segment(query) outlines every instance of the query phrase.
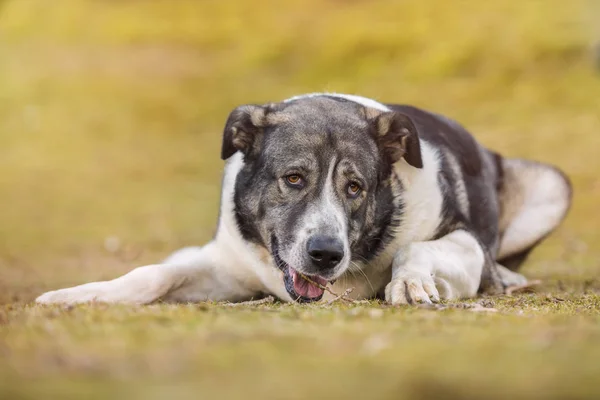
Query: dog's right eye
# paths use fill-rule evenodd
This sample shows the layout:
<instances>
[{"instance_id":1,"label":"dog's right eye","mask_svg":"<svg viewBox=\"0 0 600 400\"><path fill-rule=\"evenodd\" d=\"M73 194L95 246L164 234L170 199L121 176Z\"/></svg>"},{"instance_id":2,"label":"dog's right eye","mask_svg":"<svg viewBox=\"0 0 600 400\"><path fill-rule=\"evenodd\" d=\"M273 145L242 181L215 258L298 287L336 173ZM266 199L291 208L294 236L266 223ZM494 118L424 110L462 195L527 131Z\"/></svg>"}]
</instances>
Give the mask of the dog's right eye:
<instances>
[{"instance_id":1,"label":"dog's right eye","mask_svg":"<svg viewBox=\"0 0 600 400\"><path fill-rule=\"evenodd\" d=\"M298 174L290 174L285 177L285 180L289 187L300 188L304 185L304 181L302 177Z\"/></svg>"}]
</instances>

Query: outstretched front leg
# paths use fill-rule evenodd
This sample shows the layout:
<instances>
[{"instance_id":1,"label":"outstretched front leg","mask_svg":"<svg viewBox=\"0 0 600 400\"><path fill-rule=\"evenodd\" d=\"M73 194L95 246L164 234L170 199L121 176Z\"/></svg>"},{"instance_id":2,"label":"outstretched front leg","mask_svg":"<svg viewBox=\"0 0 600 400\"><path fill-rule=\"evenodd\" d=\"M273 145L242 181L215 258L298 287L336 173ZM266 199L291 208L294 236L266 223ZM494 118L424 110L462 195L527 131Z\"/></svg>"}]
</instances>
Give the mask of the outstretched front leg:
<instances>
[{"instance_id":1,"label":"outstretched front leg","mask_svg":"<svg viewBox=\"0 0 600 400\"><path fill-rule=\"evenodd\" d=\"M393 304L405 304L437 302L441 299L452 299L476 296L479 288L483 269L486 262L486 256L478 240L469 232L462 230L457 230L437 240L413 243L405 252L401 251L396 254L392 267L392 280L387 286L385 292L386 300Z\"/></svg>"},{"instance_id":2,"label":"outstretched front leg","mask_svg":"<svg viewBox=\"0 0 600 400\"><path fill-rule=\"evenodd\" d=\"M205 246L187 254L183 257L169 257L164 263L139 267L120 277L109 281L94 282L70 288L47 292L36 299L36 303L47 304L71 304L91 302L146 304L160 300L170 302L224 301L237 301L252 297L255 294L252 289L239 284L233 275L229 271L227 260L223 259L224 255L218 249L215 243L211 242Z\"/></svg>"}]
</instances>

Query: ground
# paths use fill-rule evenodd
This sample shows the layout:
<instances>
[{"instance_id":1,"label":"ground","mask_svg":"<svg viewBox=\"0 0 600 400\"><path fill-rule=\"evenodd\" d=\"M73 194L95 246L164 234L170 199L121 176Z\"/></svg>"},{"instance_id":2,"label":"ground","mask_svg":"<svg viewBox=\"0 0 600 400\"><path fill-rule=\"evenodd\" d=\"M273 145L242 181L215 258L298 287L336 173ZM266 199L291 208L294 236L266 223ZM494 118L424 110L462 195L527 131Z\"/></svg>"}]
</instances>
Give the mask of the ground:
<instances>
[{"instance_id":1,"label":"ground","mask_svg":"<svg viewBox=\"0 0 600 400\"><path fill-rule=\"evenodd\" d=\"M600 38L600 8L595 1L532 1L506 0L493 2L296 0L281 2L130 0L0 0L0 289L0 398L257 398L356 397L387 398L599 398L600 315L600 236L596 209L600 196L600 76L591 48ZM278 100L300 93L324 90L355 93L385 101L411 103L451 116L466 125L484 144L510 157L527 157L559 165L574 183L574 205L564 225L536 250L521 272L544 283L535 292L457 302L442 310L387 306L381 303L296 305L273 304L233 306L218 304L189 305L41 307L30 302L43 291L89 281L112 278L137 266L157 261L176 248L206 241L214 233L219 199L221 130L229 110L240 104ZM467 308L478 301L483 307Z\"/></svg>"}]
</instances>

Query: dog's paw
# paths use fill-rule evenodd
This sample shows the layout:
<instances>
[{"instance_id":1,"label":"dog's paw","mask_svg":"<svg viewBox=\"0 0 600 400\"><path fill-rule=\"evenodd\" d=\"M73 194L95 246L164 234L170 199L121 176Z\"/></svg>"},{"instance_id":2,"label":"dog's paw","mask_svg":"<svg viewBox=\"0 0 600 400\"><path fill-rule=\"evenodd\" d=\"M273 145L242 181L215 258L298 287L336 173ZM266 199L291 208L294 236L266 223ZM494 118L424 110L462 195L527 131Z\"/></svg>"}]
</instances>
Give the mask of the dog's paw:
<instances>
[{"instance_id":1,"label":"dog's paw","mask_svg":"<svg viewBox=\"0 0 600 400\"><path fill-rule=\"evenodd\" d=\"M429 274L418 271L404 271L393 278L391 282L386 286L385 293L386 301L394 305L401 304L434 303L440 301L440 296L435 284L433 277Z\"/></svg>"},{"instance_id":2,"label":"dog's paw","mask_svg":"<svg viewBox=\"0 0 600 400\"><path fill-rule=\"evenodd\" d=\"M54 304L73 304L77 303L77 296L74 296L67 293L68 289L62 289L64 290L59 290L47 292L41 295L34 300L38 304L47 304L45 305Z\"/></svg>"},{"instance_id":3,"label":"dog's paw","mask_svg":"<svg viewBox=\"0 0 600 400\"><path fill-rule=\"evenodd\" d=\"M85 288L81 287L75 287L46 292L38 297L35 301L38 304L63 304L68 305L92 302L98 301L102 301L98 288L93 288L89 286Z\"/></svg>"},{"instance_id":4,"label":"dog's paw","mask_svg":"<svg viewBox=\"0 0 600 400\"><path fill-rule=\"evenodd\" d=\"M497 270L500 278L502 282L505 287L518 286L526 285L528 283L528 279L524 276L516 272L512 271L501 265L497 264Z\"/></svg>"},{"instance_id":5,"label":"dog's paw","mask_svg":"<svg viewBox=\"0 0 600 400\"><path fill-rule=\"evenodd\" d=\"M53 304L63 304L67 305L91 302L96 301L97 296L90 293L77 293L70 289L62 289L60 290L52 291L45 293L38 297L35 301L38 304L44 304L48 305Z\"/></svg>"}]
</instances>

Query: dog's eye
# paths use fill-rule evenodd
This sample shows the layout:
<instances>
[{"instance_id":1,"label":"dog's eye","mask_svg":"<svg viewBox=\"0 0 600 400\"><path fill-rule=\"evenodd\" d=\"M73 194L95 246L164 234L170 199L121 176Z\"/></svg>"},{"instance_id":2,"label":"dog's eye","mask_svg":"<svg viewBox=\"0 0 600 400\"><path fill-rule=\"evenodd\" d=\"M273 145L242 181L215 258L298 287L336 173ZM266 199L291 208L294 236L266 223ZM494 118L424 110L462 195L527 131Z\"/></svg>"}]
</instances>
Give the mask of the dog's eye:
<instances>
[{"instance_id":1,"label":"dog's eye","mask_svg":"<svg viewBox=\"0 0 600 400\"><path fill-rule=\"evenodd\" d=\"M362 189L358 183L354 182L350 182L347 187L347 192L348 196L352 198L356 198L360 193Z\"/></svg>"},{"instance_id":2,"label":"dog's eye","mask_svg":"<svg viewBox=\"0 0 600 400\"><path fill-rule=\"evenodd\" d=\"M300 175L296 174L290 174L285 177L286 182L289 186L296 187L301 187L304 183L303 179Z\"/></svg>"}]
</instances>

